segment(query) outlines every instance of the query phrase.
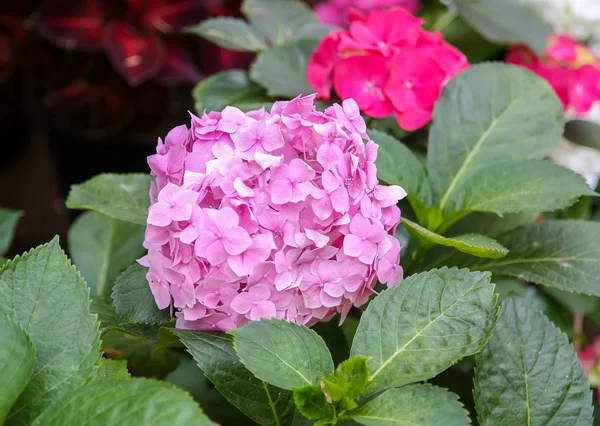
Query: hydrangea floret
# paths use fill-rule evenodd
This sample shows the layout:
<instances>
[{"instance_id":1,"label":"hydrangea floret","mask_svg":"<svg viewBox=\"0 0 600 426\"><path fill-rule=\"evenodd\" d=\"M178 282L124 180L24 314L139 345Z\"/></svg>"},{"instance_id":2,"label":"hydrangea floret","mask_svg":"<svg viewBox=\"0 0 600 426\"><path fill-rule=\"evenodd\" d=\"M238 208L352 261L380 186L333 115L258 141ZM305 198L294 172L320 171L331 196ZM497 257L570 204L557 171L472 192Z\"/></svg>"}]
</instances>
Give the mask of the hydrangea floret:
<instances>
[{"instance_id":1,"label":"hydrangea floret","mask_svg":"<svg viewBox=\"0 0 600 426\"><path fill-rule=\"evenodd\" d=\"M414 16L403 8L394 8L387 10L375 10L366 16L356 12L352 14L349 30L334 31L321 40L308 65L308 81L317 91L320 98L329 99L333 88L341 99L353 98L366 115L376 118L384 118L394 114L400 126L406 130L415 130L430 122L435 102L439 99L442 89L455 74L467 68L469 64L464 54L446 42L441 33L428 32L422 28L423 20Z\"/></svg>"},{"instance_id":2,"label":"hydrangea floret","mask_svg":"<svg viewBox=\"0 0 600 426\"><path fill-rule=\"evenodd\" d=\"M189 130L185 125L171 129L164 142L159 139L157 153L147 159L155 180L150 193L151 201L144 245L149 253L139 263L149 267L147 278L158 307L175 309L178 328L225 331L237 328L251 320L275 317L307 325L328 320L339 312L343 321L352 306L360 306L368 301L378 280L388 286L397 284L402 279L402 269L399 265L400 244L393 234L400 221L400 210L396 204L407 194L400 186L383 186L378 183L375 163L378 147L366 134L366 126L355 100L348 99L321 112L316 110L313 95L275 103L269 112L263 109L245 113L235 107L192 117Z\"/></svg>"},{"instance_id":3,"label":"hydrangea floret","mask_svg":"<svg viewBox=\"0 0 600 426\"><path fill-rule=\"evenodd\" d=\"M420 0L327 0L316 5L314 10L316 14L323 23L340 27L347 28L350 22L349 17L357 11L361 13L367 13L375 9L385 9L395 7L402 7L408 10L412 14L416 14L420 8Z\"/></svg>"},{"instance_id":4,"label":"hydrangea floret","mask_svg":"<svg viewBox=\"0 0 600 426\"><path fill-rule=\"evenodd\" d=\"M527 47L519 45L510 48L506 58L506 62L527 68L549 82L561 100L567 115L578 117L584 116L600 98L600 59L586 45L578 43L574 38L566 34L558 34L553 36L543 57L539 57Z\"/></svg>"}]
</instances>

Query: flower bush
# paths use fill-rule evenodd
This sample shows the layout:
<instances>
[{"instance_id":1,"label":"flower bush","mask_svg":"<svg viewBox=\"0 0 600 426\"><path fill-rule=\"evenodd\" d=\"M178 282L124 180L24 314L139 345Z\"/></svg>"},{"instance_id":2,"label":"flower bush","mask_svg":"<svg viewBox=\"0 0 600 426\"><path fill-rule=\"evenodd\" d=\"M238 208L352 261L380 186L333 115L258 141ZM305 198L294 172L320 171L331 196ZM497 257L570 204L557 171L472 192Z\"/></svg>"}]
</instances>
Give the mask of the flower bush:
<instances>
[{"instance_id":1,"label":"flower bush","mask_svg":"<svg viewBox=\"0 0 600 426\"><path fill-rule=\"evenodd\" d=\"M397 202L406 195L402 187L378 185L376 173L377 145L371 141L364 143L366 126L354 101L349 99L322 112L315 110L314 95L274 104L270 113L263 109L245 114L234 107L192 118L191 129L181 126L172 130L148 160L157 183L152 189L145 243L150 253L142 263L149 267L148 280L159 308L176 307L179 328L232 330L254 319L277 317L308 326L319 320L329 320L338 312L344 319L352 306L362 306L373 293L376 279L389 285L398 284L403 272L399 266L400 244L392 235L401 218Z\"/></svg>"},{"instance_id":2,"label":"flower bush","mask_svg":"<svg viewBox=\"0 0 600 426\"><path fill-rule=\"evenodd\" d=\"M92 423L102 425L341 425L592 425L599 402L598 337L600 333L600 205L595 192L600 128L588 119L598 104L597 60L576 31L557 35L528 3L489 1L422 2L418 18L400 7L366 10L348 12L349 29L330 28L303 2L291 0L244 0L237 18L220 16L184 30L213 44L254 58L249 69L224 70L197 83L190 125L175 126L148 156L149 172L99 175L72 187L66 205L80 211L67 235L70 262L57 239L0 262L0 424L47 425ZM10 242L22 212L0 208L0 256L11 257ZM351 2L331 1L322 6L345 6Z\"/></svg>"},{"instance_id":3,"label":"flower bush","mask_svg":"<svg viewBox=\"0 0 600 426\"><path fill-rule=\"evenodd\" d=\"M439 97L442 89L452 76L468 67L467 59L462 53L444 41L441 34L428 32L420 28L423 22L401 7L384 11L374 11L367 16L357 14L353 16L349 31L336 31L323 38L308 63L308 80L322 99L330 99L332 87L342 99L353 98L366 115L377 118L385 118L393 113L402 129L415 130L427 124L431 119L434 104Z\"/></svg>"}]
</instances>

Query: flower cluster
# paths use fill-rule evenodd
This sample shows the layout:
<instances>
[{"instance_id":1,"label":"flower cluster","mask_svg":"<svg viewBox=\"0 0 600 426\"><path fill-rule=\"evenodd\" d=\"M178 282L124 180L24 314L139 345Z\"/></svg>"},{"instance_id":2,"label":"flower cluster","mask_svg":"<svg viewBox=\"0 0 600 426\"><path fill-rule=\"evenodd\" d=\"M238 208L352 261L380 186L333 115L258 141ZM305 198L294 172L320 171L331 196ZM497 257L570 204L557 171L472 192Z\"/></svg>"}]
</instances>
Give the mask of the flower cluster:
<instances>
[{"instance_id":1,"label":"flower cluster","mask_svg":"<svg viewBox=\"0 0 600 426\"><path fill-rule=\"evenodd\" d=\"M400 220L398 201L407 194L401 187L378 185L375 163L378 147L373 141L364 142L366 127L355 102L349 99L322 112L315 110L314 95L274 104L269 114L263 109L245 113L234 107L192 118L191 127L181 126L172 130L148 161L157 183L152 189L145 244L149 254L139 261L150 268L146 278L161 310L171 305L176 308L179 328L229 330L263 317L276 317L309 325L341 312L343 320L351 307L363 305L372 293L377 280L388 285L398 284L403 274L399 264L400 244L392 235Z\"/></svg>"},{"instance_id":2,"label":"flower cluster","mask_svg":"<svg viewBox=\"0 0 600 426\"><path fill-rule=\"evenodd\" d=\"M375 9L385 9L395 7L402 7L408 10L410 13L415 14L419 11L420 5L419 0L328 0L318 4L315 8L315 13L323 23L337 26L347 28L350 22L349 15L355 11L362 13L367 13Z\"/></svg>"},{"instance_id":3,"label":"flower cluster","mask_svg":"<svg viewBox=\"0 0 600 426\"><path fill-rule=\"evenodd\" d=\"M427 124L431 119L434 105L441 93L443 86L457 73L469 66L468 61L461 52L444 41L441 33L430 33L421 28L423 21L402 8L396 8L384 11L373 11L367 16L353 14L349 31L334 31L321 40L308 65L308 80L322 98L329 99L333 87L342 99L353 98L365 114L377 118L385 118L393 113L401 127L407 130L415 130Z\"/></svg>"},{"instance_id":4,"label":"flower cluster","mask_svg":"<svg viewBox=\"0 0 600 426\"><path fill-rule=\"evenodd\" d=\"M580 44L570 36L565 34L553 36L543 58L538 57L528 48L520 45L512 47L507 54L506 61L526 68L537 74L548 81L562 102L568 115L582 116L589 111L594 103L600 100L600 61L587 46Z\"/></svg>"}]
</instances>

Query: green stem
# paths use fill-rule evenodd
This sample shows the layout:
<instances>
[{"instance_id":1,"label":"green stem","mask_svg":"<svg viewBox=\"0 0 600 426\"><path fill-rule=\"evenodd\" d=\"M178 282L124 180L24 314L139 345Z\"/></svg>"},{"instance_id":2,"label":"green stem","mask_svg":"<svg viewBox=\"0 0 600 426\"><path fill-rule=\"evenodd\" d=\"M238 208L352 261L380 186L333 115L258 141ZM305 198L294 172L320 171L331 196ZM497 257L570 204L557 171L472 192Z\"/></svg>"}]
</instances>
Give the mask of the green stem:
<instances>
[{"instance_id":1,"label":"green stem","mask_svg":"<svg viewBox=\"0 0 600 426\"><path fill-rule=\"evenodd\" d=\"M441 32L457 18L458 14L452 10L448 9L443 15L438 18L432 26L432 31L437 32Z\"/></svg>"}]
</instances>

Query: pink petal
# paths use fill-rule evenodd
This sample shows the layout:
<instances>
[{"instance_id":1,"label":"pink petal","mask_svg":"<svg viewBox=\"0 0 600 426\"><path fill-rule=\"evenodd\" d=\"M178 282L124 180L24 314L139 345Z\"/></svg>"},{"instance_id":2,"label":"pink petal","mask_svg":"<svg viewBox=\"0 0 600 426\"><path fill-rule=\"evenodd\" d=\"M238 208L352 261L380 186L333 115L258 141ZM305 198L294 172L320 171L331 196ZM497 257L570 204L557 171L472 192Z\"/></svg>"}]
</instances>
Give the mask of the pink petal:
<instances>
[{"instance_id":1,"label":"pink petal","mask_svg":"<svg viewBox=\"0 0 600 426\"><path fill-rule=\"evenodd\" d=\"M363 250L363 240L359 237L352 234L344 236L343 249L344 254L348 256L357 257L361 255Z\"/></svg>"},{"instance_id":2,"label":"pink petal","mask_svg":"<svg viewBox=\"0 0 600 426\"><path fill-rule=\"evenodd\" d=\"M149 224L162 227L168 226L172 222L170 209L169 206L161 202L159 202L152 205L149 210L148 221Z\"/></svg>"},{"instance_id":3,"label":"pink petal","mask_svg":"<svg viewBox=\"0 0 600 426\"><path fill-rule=\"evenodd\" d=\"M314 242L317 248L321 248L326 246L329 241L329 237L325 235L314 230L306 228L305 231L306 235L310 240Z\"/></svg>"},{"instance_id":4,"label":"pink petal","mask_svg":"<svg viewBox=\"0 0 600 426\"><path fill-rule=\"evenodd\" d=\"M350 224L350 231L354 234L360 237L367 237L371 229L371 221L359 214L356 214L353 218Z\"/></svg>"},{"instance_id":5,"label":"pink petal","mask_svg":"<svg viewBox=\"0 0 600 426\"><path fill-rule=\"evenodd\" d=\"M234 183L234 187L239 195L242 197L246 197L246 198L254 196L254 191L244 183L244 181L239 177L235 179Z\"/></svg>"},{"instance_id":6,"label":"pink petal","mask_svg":"<svg viewBox=\"0 0 600 426\"><path fill-rule=\"evenodd\" d=\"M205 316L207 312L206 307L200 303L196 303L193 307L187 307L182 309L184 319L187 321L194 321L199 319Z\"/></svg>"},{"instance_id":7,"label":"pink petal","mask_svg":"<svg viewBox=\"0 0 600 426\"><path fill-rule=\"evenodd\" d=\"M377 248L378 250L377 244L373 243L369 241L363 241L361 254L358 256L358 260L367 265L372 264L377 254Z\"/></svg>"},{"instance_id":8,"label":"pink petal","mask_svg":"<svg viewBox=\"0 0 600 426\"><path fill-rule=\"evenodd\" d=\"M227 260L229 255L225 249L224 245L222 240L217 240L212 243L206 247L205 255L207 259L211 265L219 265ZM196 242L196 246L198 246L199 238Z\"/></svg>"},{"instance_id":9,"label":"pink petal","mask_svg":"<svg viewBox=\"0 0 600 426\"><path fill-rule=\"evenodd\" d=\"M270 191L271 201L275 204L283 204L287 203L292 199L293 191L292 187L288 181L280 180L279 181L271 182L270 185Z\"/></svg>"},{"instance_id":10,"label":"pink petal","mask_svg":"<svg viewBox=\"0 0 600 426\"><path fill-rule=\"evenodd\" d=\"M231 255L237 255L245 251L252 244L252 240L249 235L247 231L240 227L236 227L229 230L226 235L223 236L223 245L227 253Z\"/></svg>"},{"instance_id":11,"label":"pink petal","mask_svg":"<svg viewBox=\"0 0 600 426\"><path fill-rule=\"evenodd\" d=\"M264 318L271 318L276 317L276 309L274 303L270 301L262 301L253 307L250 312L250 319L255 321Z\"/></svg>"},{"instance_id":12,"label":"pink petal","mask_svg":"<svg viewBox=\"0 0 600 426\"><path fill-rule=\"evenodd\" d=\"M254 301L252 297L247 293L241 293L231 301L230 307L236 312L240 314L245 314L250 311L254 307L253 303Z\"/></svg>"}]
</instances>

